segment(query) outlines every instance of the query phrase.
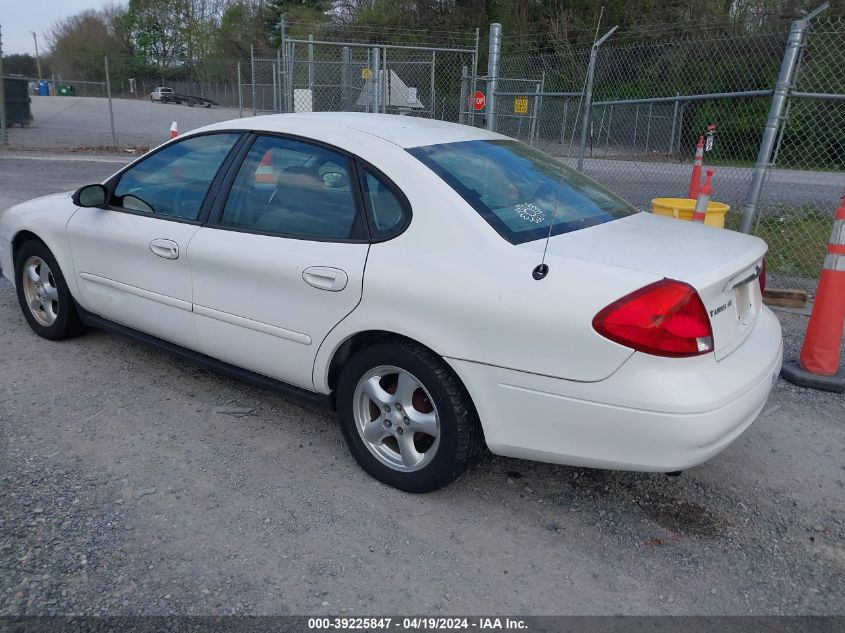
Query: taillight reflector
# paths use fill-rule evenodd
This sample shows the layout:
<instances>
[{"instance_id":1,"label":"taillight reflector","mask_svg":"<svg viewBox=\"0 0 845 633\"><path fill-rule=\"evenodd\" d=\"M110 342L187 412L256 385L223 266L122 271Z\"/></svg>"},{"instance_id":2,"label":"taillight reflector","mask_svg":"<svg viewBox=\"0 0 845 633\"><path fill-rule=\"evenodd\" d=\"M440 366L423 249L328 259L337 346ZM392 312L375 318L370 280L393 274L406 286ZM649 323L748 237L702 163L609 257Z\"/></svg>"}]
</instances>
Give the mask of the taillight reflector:
<instances>
[{"instance_id":1,"label":"taillight reflector","mask_svg":"<svg viewBox=\"0 0 845 633\"><path fill-rule=\"evenodd\" d=\"M766 263L764 257L761 264L761 271L759 277L759 282L761 293L762 295L765 291L766 287Z\"/></svg>"},{"instance_id":2,"label":"taillight reflector","mask_svg":"<svg viewBox=\"0 0 845 633\"><path fill-rule=\"evenodd\" d=\"M695 356L712 352L714 348L712 330L708 314L696 290L688 284L670 279L663 279L623 297L600 311L593 319L593 326L598 333L613 341L642 352L655 355L675 357Z\"/></svg>"}]
</instances>

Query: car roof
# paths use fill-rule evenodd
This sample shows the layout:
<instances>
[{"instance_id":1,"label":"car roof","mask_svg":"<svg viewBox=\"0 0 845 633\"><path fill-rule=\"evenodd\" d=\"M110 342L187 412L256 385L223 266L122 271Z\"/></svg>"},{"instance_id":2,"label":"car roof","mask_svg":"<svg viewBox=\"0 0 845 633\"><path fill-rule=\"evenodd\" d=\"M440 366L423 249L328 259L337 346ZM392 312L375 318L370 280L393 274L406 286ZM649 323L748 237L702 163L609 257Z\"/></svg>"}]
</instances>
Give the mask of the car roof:
<instances>
[{"instance_id":1,"label":"car roof","mask_svg":"<svg viewBox=\"0 0 845 633\"><path fill-rule=\"evenodd\" d=\"M230 120L201 128L198 132L220 129L238 129L306 135L310 128L317 129L323 134L333 128L346 132L350 130L376 137L404 148L472 140L511 140L505 136L482 129L459 124L418 117L389 114L346 112L319 112L315 113L295 113L267 115Z\"/></svg>"}]
</instances>

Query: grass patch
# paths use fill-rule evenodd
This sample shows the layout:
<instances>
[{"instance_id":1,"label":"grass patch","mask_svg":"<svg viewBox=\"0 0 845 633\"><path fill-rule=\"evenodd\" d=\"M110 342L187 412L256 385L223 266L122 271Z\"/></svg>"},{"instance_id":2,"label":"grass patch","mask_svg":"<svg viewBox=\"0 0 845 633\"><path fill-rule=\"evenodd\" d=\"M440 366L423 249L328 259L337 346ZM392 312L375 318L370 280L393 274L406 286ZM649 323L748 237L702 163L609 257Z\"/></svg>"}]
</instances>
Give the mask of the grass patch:
<instances>
[{"instance_id":1,"label":"grass patch","mask_svg":"<svg viewBox=\"0 0 845 633\"><path fill-rule=\"evenodd\" d=\"M770 248L766 258L767 269L774 273L816 279L820 274L832 228L833 215L820 213L814 210L791 209L768 210L760 217L754 234L767 242Z\"/></svg>"}]
</instances>

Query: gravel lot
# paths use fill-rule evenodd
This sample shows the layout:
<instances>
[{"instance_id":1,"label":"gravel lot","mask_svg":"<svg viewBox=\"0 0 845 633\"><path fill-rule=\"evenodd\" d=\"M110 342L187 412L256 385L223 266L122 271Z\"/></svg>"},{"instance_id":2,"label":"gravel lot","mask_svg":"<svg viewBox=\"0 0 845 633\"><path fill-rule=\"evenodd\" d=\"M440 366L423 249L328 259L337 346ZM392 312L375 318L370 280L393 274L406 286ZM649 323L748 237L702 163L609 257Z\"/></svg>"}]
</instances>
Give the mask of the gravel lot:
<instances>
[{"instance_id":1,"label":"gravel lot","mask_svg":"<svg viewBox=\"0 0 845 633\"><path fill-rule=\"evenodd\" d=\"M10 285L2 279L0 295L0 615L83 614L519 613L533 614L845 614L845 452L845 396L804 390L779 381L761 418L733 446L712 461L674 478L653 474L607 472L488 457L447 490L423 496L406 495L372 481L353 463L331 414L312 410L114 335L93 331L73 341L54 343L36 337L25 324ZM4 204L106 177L118 164L88 160L25 160L0 155L0 202ZM806 323L805 316L781 312L788 355L796 355Z\"/></svg>"}]
</instances>

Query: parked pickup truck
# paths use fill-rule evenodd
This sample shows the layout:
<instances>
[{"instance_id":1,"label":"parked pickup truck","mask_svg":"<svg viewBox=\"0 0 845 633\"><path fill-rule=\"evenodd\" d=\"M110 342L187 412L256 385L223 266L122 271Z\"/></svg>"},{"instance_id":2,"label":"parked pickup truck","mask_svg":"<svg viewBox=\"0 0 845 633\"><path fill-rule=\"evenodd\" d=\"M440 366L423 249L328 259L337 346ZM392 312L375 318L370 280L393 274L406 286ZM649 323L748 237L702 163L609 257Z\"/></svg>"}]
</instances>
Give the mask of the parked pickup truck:
<instances>
[{"instance_id":1,"label":"parked pickup truck","mask_svg":"<svg viewBox=\"0 0 845 633\"><path fill-rule=\"evenodd\" d=\"M171 96L174 92L172 88L162 87L156 87L154 91L151 93L150 98L152 102L158 101L162 101L162 96L166 94Z\"/></svg>"},{"instance_id":2,"label":"parked pickup truck","mask_svg":"<svg viewBox=\"0 0 845 633\"><path fill-rule=\"evenodd\" d=\"M151 101L158 101L162 103L171 103L180 104L184 103L190 106L202 106L208 108L214 105L218 105L217 102L211 99L199 96L182 94L174 92L172 88L158 87L151 95Z\"/></svg>"}]
</instances>

